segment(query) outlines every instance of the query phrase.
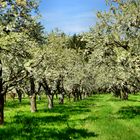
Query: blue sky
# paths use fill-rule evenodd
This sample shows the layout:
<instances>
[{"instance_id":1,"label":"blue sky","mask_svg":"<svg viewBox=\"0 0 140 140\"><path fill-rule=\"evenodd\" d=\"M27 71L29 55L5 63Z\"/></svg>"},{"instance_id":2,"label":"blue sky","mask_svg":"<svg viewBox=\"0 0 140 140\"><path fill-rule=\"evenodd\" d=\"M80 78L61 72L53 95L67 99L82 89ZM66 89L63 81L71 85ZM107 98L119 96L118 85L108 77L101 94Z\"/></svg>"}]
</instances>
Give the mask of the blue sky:
<instances>
[{"instance_id":1,"label":"blue sky","mask_svg":"<svg viewBox=\"0 0 140 140\"><path fill-rule=\"evenodd\" d=\"M46 31L49 32L55 28L57 28L63 31L68 34L80 33L83 32L88 31L91 26L94 26L97 20L96 17L96 12L99 10L103 10L101 11L107 10L106 3L105 5L105 0L42 0L40 4L40 9L39 7L42 16L41 21L44 26Z\"/></svg>"}]
</instances>

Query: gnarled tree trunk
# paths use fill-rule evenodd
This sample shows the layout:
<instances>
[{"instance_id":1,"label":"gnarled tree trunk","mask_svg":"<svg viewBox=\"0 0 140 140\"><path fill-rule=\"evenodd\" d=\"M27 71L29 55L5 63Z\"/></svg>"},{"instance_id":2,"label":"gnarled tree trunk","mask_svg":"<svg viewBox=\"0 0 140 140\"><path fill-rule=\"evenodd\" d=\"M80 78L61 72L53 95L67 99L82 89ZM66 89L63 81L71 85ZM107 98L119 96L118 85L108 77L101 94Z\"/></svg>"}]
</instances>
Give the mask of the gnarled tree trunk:
<instances>
[{"instance_id":1,"label":"gnarled tree trunk","mask_svg":"<svg viewBox=\"0 0 140 140\"><path fill-rule=\"evenodd\" d=\"M36 97L35 93L34 95L30 96L30 101L31 109L30 107L31 111L32 112L36 112L37 110Z\"/></svg>"},{"instance_id":2,"label":"gnarled tree trunk","mask_svg":"<svg viewBox=\"0 0 140 140\"><path fill-rule=\"evenodd\" d=\"M64 104L64 94L62 93L60 94L59 95L59 104Z\"/></svg>"},{"instance_id":3,"label":"gnarled tree trunk","mask_svg":"<svg viewBox=\"0 0 140 140\"><path fill-rule=\"evenodd\" d=\"M4 96L2 92L3 90L3 86L2 81L3 83L2 78L2 64L0 59L0 124L1 126L4 122Z\"/></svg>"},{"instance_id":4,"label":"gnarled tree trunk","mask_svg":"<svg viewBox=\"0 0 140 140\"><path fill-rule=\"evenodd\" d=\"M54 105L53 102L54 95L47 95L48 99L48 108L51 109L52 109Z\"/></svg>"},{"instance_id":5,"label":"gnarled tree trunk","mask_svg":"<svg viewBox=\"0 0 140 140\"><path fill-rule=\"evenodd\" d=\"M87 98L88 97L88 93L86 91L84 94L84 98Z\"/></svg>"},{"instance_id":6,"label":"gnarled tree trunk","mask_svg":"<svg viewBox=\"0 0 140 140\"><path fill-rule=\"evenodd\" d=\"M31 87L30 96L30 102L31 112L36 112L37 110L36 98L35 87L35 82L33 77L31 74L30 81L30 89Z\"/></svg>"},{"instance_id":7,"label":"gnarled tree trunk","mask_svg":"<svg viewBox=\"0 0 140 140\"><path fill-rule=\"evenodd\" d=\"M72 93L73 97L73 101L75 102L77 98L76 97L76 93L74 93L76 92Z\"/></svg>"},{"instance_id":8,"label":"gnarled tree trunk","mask_svg":"<svg viewBox=\"0 0 140 140\"><path fill-rule=\"evenodd\" d=\"M51 109L53 108L54 104L53 105L54 95L49 86L46 79L44 77L42 80L41 86L42 85L45 91L45 93L48 98L48 108Z\"/></svg>"},{"instance_id":9,"label":"gnarled tree trunk","mask_svg":"<svg viewBox=\"0 0 140 140\"><path fill-rule=\"evenodd\" d=\"M4 122L4 97L1 93L0 95L0 124L1 126Z\"/></svg>"},{"instance_id":10,"label":"gnarled tree trunk","mask_svg":"<svg viewBox=\"0 0 140 140\"><path fill-rule=\"evenodd\" d=\"M18 98L20 104L22 100L22 91L20 89L16 89L16 91L18 95Z\"/></svg>"},{"instance_id":11,"label":"gnarled tree trunk","mask_svg":"<svg viewBox=\"0 0 140 140\"><path fill-rule=\"evenodd\" d=\"M6 103L6 94L4 94L4 103Z\"/></svg>"},{"instance_id":12,"label":"gnarled tree trunk","mask_svg":"<svg viewBox=\"0 0 140 140\"><path fill-rule=\"evenodd\" d=\"M124 100L128 100L128 93L124 91L123 94L122 99Z\"/></svg>"}]
</instances>

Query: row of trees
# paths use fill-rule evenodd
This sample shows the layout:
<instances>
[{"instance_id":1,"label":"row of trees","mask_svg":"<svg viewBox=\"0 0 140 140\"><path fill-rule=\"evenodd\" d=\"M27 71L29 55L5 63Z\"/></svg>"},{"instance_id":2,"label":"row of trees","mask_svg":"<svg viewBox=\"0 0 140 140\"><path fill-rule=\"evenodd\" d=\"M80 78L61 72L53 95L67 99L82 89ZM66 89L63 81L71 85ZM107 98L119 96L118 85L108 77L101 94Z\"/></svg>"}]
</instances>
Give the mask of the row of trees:
<instances>
[{"instance_id":1,"label":"row of trees","mask_svg":"<svg viewBox=\"0 0 140 140\"><path fill-rule=\"evenodd\" d=\"M108 12L97 12L98 21L95 27L94 27L88 32L78 35L69 36L58 30L52 32L47 35L43 32L43 26L37 21L38 11L38 2L35 0L5 0L0 3L0 80L0 124L3 124L4 120L4 95L14 89L15 89L19 96L22 92L28 94L31 102L31 112L35 112L37 110L36 97L43 89L48 99L48 106L51 110L53 106L53 99L55 94L59 94L60 103L64 103L64 96L73 97L74 101L81 99L92 93L112 93L116 96L119 96L123 99L128 99L128 93L133 93L139 91L140 62L139 58L140 40L140 0L128 0L106 1L110 8Z\"/></svg>"},{"instance_id":2,"label":"row of trees","mask_svg":"<svg viewBox=\"0 0 140 140\"><path fill-rule=\"evenodd\" d=\"M110 11L102 13L98 12L97 14L99 21L95 28L92 29L87 38L88 42L87 46L93 50L89 64L93 74L92 75L95 80L96 88L101 89L101 91L113 92L117 96L124 99L128 99L128 93L134 93L139 91L139 71L140 65L139 60L140 54L139 56L140 42L140 17L139 13L140 9L140 1L136 0L118 0L114 2L107 1L110 6ZM90 40L89 38L90 35Z\"/></svg>"},{"instance_id":3,"label":"row of trees","mask_svg":"<svg viewBox=\"0 0 140 140\"><path fill-rule=\"evenodd\" d=\"M16 87L20 83L29 75L28 72L25 67L26 62L33 58L32 51L34 48L38 48L43 41L43 29L41 25L37 21L37 19L32 16L32 15L34 11L34 15L37 15L38 11L38 2L34 0L3 0L1 1L0 2L0 124L3 124L4 119L4 115L3 111L4 107L4 96L11 88Z\"/></svg>"}]
</instances>

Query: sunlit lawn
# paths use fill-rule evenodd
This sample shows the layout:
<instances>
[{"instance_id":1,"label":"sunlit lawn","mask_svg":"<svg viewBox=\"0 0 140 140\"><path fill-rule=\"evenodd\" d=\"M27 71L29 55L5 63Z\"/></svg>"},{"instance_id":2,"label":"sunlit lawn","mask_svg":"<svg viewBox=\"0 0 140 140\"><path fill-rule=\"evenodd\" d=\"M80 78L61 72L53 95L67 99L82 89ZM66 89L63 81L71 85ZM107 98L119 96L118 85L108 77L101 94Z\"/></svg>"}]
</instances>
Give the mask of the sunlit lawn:
<instances>
[{"instance_id":1,"label":"sunlit lawn","mask_svg":"<svg viewBox=\"0 0 140 140\"><path fill-rule=\"evenodd\" d=\"M63 105L58 104L57 100L55 100L55 106L53 110L47 110L47 101L44 97L41 101L38 101L38 112L34 113L30 113L29 99L23 99L22 104L19 104L17 99L13 101L14 100L8 100L6 104L5 111L5 125L0 127L0 140L30 140L34 139L43 140L41 139L48 140L95 140L140 140L140 95L130 95L129 101L122 101L113 97L111 95L102 95L94 95L84 100L76 102L67 102Z\"/></svg>"}]
</instances>

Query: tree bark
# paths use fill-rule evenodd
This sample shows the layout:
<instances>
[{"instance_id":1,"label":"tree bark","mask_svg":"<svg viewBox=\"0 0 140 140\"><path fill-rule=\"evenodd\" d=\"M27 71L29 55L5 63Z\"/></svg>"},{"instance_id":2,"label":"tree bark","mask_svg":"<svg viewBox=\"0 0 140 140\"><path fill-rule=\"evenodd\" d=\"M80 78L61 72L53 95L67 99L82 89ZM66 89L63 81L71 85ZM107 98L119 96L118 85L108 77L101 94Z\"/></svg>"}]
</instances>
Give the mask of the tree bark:
<instances>
[{"instance_id":1,"label":"tree bark","mask_svg":"<svg viewBox=\"0 0 140 140\"><path fill-rule=\"evenodd\" d=\"M0 124L1 126L4 122L4 97L1 93L0 95Z\"/></svg>"},{"instance_id":2,"label":"tree bark","mask_svg":"<svg viewBox=\"0 0 140 140\"><path fill-rule=\"evenodd\" d=\"M73 101L76 102L76 98L77 100L75 93L73 96Z\"/></svg>"},{"instance_id":3,"label":"tree bark","mask_svg":"<svg viewBox=\"0 0 140 140\"><path fill-rule=\"evenodd\" d=\"M51 109L53 108L54 104L53 103L54 95L51 90L48 84L46 79L44 77L42 80L42 85L45 91L45 93L48 98L48 108Z\"/></svg>"},{"instance_id":4,"label":"tree bark","mask_svg":"<svg viewBox=\"0 0 140 140\"><path fill-rule=\"evenodd\" d=\"M35 82L33 77L31 74L30 81L30 89L31 87L30 96L30 102L31 108L31 112L36 112L37 110L36 98L35 87Z\"/></svg>"},{"instance_id":5,"label":"tree bark","mask_svg":"<svg viewBox=\"0 0 140 140\"><path fill-rule=\"evenodd\" d=\"M81 101L82 99L82 94L83 93L79 92L79 97Z\"/></svg>"},{"instance_id":6,"label":"tree bark","mask_svg":"<svg viewBox=\"0 0 140 140\"><path fill-rule=\"evenodd\" d=\"M82 99L86 98L85 97L83 92L82 95Z\"/></svg>"},{"instance_id":7,"label":"tree bark","mask_svg":"<svg viewBox=\"0 0 140 140\"><path fill-rule=\"evenodd\" d=\"M84 97L87 98L88 96L87 92L85 92Z\"/></svg>"},{"instance_id":8,"label":"tree bark","mask_svg":"<svg viewBox=\"0 0 140 140\"><path fill-rule=\"evenodd\" d=\"M32 112L36 112L37 110L36 97L35 93L34 95L30 96L30 101L31 109L30 107L31 111Z\"/></svg>"},{"instance_id":9,"label":"tree bark","mask_svg":"<svg viewBox=\"0 0 140 140\"><path fill-rule=\"evenodd\" d=\"M68 98L70 102L71 100L71 92L66 93L68 94Z\"/></svg>"},{"instance_id":10,"label":"tree bark","mask_svg":"<svg viewBox=\"0 0 140 140\"><path fill-rule=\"evenodd\" d=\"M123 94L123 100L128 100L128 94L129 93L125 92Z\"/></svg>"},{"instance_id":11,"label":"tree bark","mask_svg":"<svg viewBox=\"0 0 140 140\"><path fill-rule=\"evenodd\" d=\"M6 103L6 93L4 96L4 103Z\"/></svg>"},{"instance_id":12,"label":"tree bark","mask_svg":"<svg viewBox=\"0 0 140 140\"><path fill-rule=\"evenodd\" d=\"M22 91L20 89L16 89L16 91L18 95L18 98L20 104L22 100Z\"/></svg>"},{"instance_id":13,"label":"tree bark","mask_svg":"<svg viewBox=\"0 0 140 140\"><path fill-rule=\"evenodd\" d=\"M18 98L20 104L22 100L22 94L19 94L18 92Z\"/></svg>"},{"instance_id":14,"label":"tree bark","mask_svg":"<svg viewBox=\"0 0 140 140\"><path fill-rule=\"evenodd\" d=\"M59 95L59 104L64 104L64 94L62 93L60 94Z\"/></svg>"},{"instance_id":15,"label":"tree bark","mask_svg":"<svg viewBox=\"0 0 140 140\"><path fill-rule=\"evenodd\" d=\"M2 82L3 82L2 79L3 81L2 76L2 64L0 59L0 124L1 126L4 122L4 95L2 93L3 89L3 85Z\"/></svg>"},{"instance_id":16,"label":"tree bark","mask_svg":"<svg viewBox=\"0 0 140 140\"><path fill-rule=\"evenodd\" d=\"M47 95L48 99L48 108L51 109L53 108L54 104L53 103L53 99L54 95Z\"/></svg>"}]
</instances>

